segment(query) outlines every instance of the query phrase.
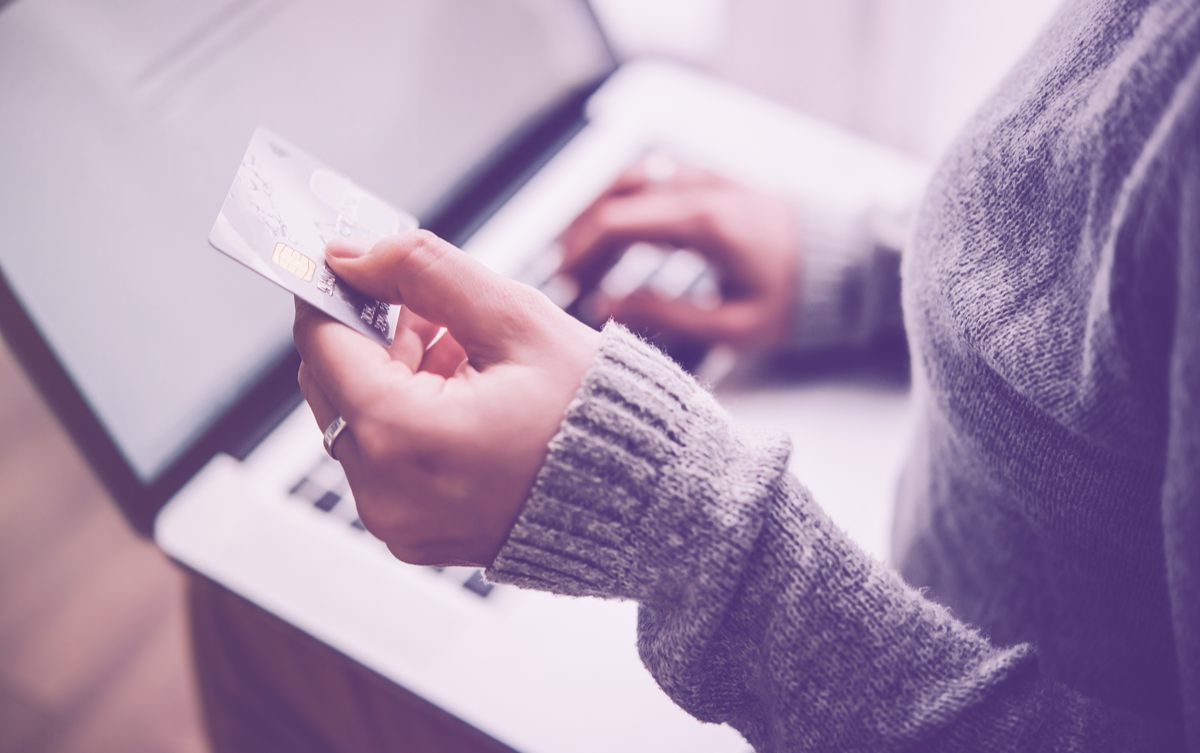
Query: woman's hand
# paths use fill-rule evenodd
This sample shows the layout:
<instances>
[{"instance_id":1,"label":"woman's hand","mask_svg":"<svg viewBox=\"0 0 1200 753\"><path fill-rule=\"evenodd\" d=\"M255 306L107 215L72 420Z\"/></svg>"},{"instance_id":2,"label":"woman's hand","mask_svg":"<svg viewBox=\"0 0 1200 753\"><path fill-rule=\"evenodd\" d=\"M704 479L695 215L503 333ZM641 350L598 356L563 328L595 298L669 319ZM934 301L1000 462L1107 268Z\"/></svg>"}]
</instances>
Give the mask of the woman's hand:
<instances>
[{"instance_id":1,"label":"woman's hand","mask_svg":"<svg viewBox=\"0 0 1200 753\"><path fill-rule=\"evenodd\" d=\"M793 208L781 199L763 194L709 172L681 165L669 178L655 180L641 164L626 173L569 227L560 240L565 254L561 271L577 280L583 290L592 288L632 242L645 241L689 248L705 256L717 273L721 298L715 307L700 306L684 299L667 298L643 289L621 299L601 302L600 310L635 329L706 344L726 343L741 347L772 347L785 339L792 319L798 250L797 231Z\"/></svg>"},{"instance_id":2,"label":"woman's hand","mask_svg":"<svg viewBox=\"0 0 1200 753\"><path fill-rule=\"evenodd\" d=\"M350 482L362 521L399 559L418 564L490 564L517 518L563 416L598 348L599 333L566 315L535 289L500 277L434 234L420 230L383 240L363 256L350 247L330 246L327 263L351 286L378 299L404 304L393 345L386 349L298 301L293 337L303 360L299 375L300 386L322 430L340 413L349 425L334 447ZM440 325L448 331L436 340Z\"/></svg>"}]
</instances>

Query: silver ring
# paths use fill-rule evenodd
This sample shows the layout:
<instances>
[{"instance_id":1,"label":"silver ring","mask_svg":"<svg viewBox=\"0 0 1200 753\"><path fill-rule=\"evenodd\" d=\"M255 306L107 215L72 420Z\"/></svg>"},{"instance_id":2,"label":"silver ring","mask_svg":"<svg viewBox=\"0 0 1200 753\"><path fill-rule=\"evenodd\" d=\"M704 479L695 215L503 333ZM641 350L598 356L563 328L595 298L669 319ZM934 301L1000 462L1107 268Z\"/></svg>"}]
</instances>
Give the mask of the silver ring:
<instances>
[{"instance_id":1,"label":"silver ring","mask_svg":"<svg viewBox=\"0 0 1200 753\"><path fill-rule=\"evenodd\" d=\"M335 460L338 460L335 451L335 443L348 426L342 415L338 415L325 429L323 433L323 442L324 448L328 455Z\"/></svg>"}]
</instances>

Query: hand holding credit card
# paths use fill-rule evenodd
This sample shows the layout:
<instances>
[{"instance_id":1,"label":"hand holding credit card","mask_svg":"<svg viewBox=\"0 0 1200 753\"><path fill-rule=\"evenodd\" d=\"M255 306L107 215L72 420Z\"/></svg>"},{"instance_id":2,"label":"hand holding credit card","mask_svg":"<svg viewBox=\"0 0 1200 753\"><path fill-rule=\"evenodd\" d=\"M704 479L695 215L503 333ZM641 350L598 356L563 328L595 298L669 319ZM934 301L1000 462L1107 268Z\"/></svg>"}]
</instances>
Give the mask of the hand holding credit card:
<instances>
[{"instance_id":1,"label":"hand holding credit card","mask_svg":"<svg viewBox=\"0 0 1200 753\"><path fill-rule=\"evenodd\" d=\"M264 128L256 129L208 238L212 246L335 319L381 343L390 344L395 331L397 311L387 303L358 293L339 280L325 263L325 246L335 239L353 239L370 244L382 237L415 229L418 223L412 215L395 209Z\"/></svg>"}]
</instances>

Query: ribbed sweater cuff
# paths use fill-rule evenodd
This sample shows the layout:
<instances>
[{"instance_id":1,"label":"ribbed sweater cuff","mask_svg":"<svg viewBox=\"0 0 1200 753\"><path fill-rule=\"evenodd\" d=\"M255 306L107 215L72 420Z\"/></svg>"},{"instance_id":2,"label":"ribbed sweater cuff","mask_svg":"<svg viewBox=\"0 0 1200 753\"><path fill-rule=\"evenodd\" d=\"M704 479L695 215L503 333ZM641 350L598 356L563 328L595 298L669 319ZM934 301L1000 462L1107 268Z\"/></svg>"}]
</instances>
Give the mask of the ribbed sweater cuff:
<instances>
[{"instance_id":1,"label":"ribbed sweater cuff","mask_svg":"<svg viewBox=\"0 0 1200 753\"><path fill-rule=\"evenodd\" d=\"M799 275L790 349L801 350L861 344L869 338L871 325L866 317L869 269L874 248L865 213L853 214L800 209L797 214L800 231L800 262L797 266Z\"/></svg>"},{"instance_id":2,"label":"ribbed sweater cuff","mask_svg":"<svg viewBox=\"0 0 1200 753\"><path fill-rule=\"evenodd\" d=\"M646 600L666 595L656 592L660 583L678 589L679 570L699 566L702 559L737 557L753 543L741 539L756 533L743 523L749 507L768 497L766 487L777 482L786 467L789 448L785 440L772 442L770 447L753 449L732 435L727 415L711 395L667 357L615 323L604 328L601 349L566 414L521 515L487 575L492 580L555 592ZM741 489L737 499L715 499L714 488Z\"/></svg>"}]
</instances>

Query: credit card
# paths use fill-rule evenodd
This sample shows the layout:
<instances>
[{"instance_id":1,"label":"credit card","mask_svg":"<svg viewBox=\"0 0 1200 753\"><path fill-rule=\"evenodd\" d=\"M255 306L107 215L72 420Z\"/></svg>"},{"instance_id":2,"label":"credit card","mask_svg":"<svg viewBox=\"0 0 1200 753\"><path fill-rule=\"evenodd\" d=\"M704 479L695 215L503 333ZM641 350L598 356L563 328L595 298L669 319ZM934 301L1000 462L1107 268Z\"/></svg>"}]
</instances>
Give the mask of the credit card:
<instances>
[{"instance_id":1,"label":"credit card","mask_svg":"<svg viewBox=\"0 0 1200 753\"><path fill-rule=\"evenodd\" d=\"M334 239L351 239L370 245L382 237L415 229L419 223L411 214L397 210L270 131L259 127L254 133L209 236L210 245L346 325L383 344L390 344L394 335L398 308L358 293L335 276L325 262L324 248Z\"/></svg>"}]
</instances>

